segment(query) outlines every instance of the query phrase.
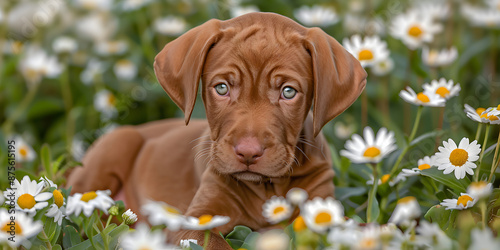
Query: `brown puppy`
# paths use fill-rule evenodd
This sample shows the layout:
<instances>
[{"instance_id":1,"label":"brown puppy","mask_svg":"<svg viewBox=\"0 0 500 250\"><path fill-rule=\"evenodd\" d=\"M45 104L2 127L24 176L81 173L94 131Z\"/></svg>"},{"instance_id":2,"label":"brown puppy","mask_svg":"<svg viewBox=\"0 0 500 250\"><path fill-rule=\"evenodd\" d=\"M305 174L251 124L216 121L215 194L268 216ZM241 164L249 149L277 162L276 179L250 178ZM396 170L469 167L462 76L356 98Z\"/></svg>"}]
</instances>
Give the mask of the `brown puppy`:
<instances>
[{"instance_id":1,"label":"brown puppy","mask_svg":"<svg viewBox=\"0 0 500 250\"><path fill-rule=\"evenodd\" d=\"M140 206L148 199L163 201L178 208L188 216L223 215L231 217L231 222L214 230L209 245L211 249L230 249L217 232L228 233L236 225L246 225L256 230L270 226L262 216L262 204L273 195L283 196L293 187L304 188L313 197L333 196L333 172L327 143L320 130L329 121L342 112L354 102L365 86L366 74L360 64L334 39L318 28L306 28L287 18L273 13L252 13L226 21L212 20L191 30L165 46L156 58L154 67L159 82L172 99L185 113L184 121L177 119L153 122L135 127L122 127L98 140L89 151L83 161L83 168L76 169L70 176L68 185L73 186L73 193L101 189L111 189L113 194L122 193L128 206L134 211L140 212ZM197 96L200 76L202 80L202 96L206 109L207 121L191 121L187 127ZM203 243L203 232L191 231L180 231L175 236L169 235L174 242L191 237Z\"/></svg>"}]
</instances>

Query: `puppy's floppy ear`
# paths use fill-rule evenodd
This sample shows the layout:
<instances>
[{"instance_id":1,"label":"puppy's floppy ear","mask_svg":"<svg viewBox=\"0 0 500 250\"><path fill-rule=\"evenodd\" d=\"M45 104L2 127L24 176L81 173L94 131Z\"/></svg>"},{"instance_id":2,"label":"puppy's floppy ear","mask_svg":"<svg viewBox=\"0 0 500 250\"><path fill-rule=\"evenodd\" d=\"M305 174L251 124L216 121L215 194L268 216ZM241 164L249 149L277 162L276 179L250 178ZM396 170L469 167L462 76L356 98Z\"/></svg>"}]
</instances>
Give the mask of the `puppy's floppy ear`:
<instances>
[{"instance_id":1,"label":"puppy's floppy ear","mask_svg":"<svg viewBox=\"0 0 500 250\"><path fill-rule=\"evenodd\" d=\"M313 118L314 136L317 136L323 126L328 122L340 114L352 104L358 97L365 87L367 74L357 59L356 59L348 52L333 38L324 32L319 28L309 28L307 34L305 45L312 57L314 89L314 97Z\"/></svg>"},{"instance_id":2,"label":"puppy's floppy ear","mask_svg":"<svg viewBox=\"0 0 500 250\"><path fill-rule=\"evenodd\" d=\"M156 76L160 84L170 97L185 114L185 121L187 126L194 107L198 90L199 82L205 60L209 50L213 44L217 41L221 33L220 28L220 20L213 19L191 30L166 45L160 53L155 57L154 68Z\"/></svg>"}]
</instances>

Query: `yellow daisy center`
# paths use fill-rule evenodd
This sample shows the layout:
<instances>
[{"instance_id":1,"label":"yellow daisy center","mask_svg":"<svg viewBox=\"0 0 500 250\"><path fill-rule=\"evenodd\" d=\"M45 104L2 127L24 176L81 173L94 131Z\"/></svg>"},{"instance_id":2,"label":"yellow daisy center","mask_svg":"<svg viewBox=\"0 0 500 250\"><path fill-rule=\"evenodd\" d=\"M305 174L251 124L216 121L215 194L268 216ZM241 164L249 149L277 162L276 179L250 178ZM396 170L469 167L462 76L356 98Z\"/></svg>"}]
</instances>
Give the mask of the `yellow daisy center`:
<instances>
[{"instance_id":1,"label":"yellow daisy center","mask_svg":"<svg viewBox=\"0 0 500 250\"><path fill-rule=\"evenodd\" d=\"M61 192L57 190L54 190L53 193L54 202L60 209L63 204L64 202L64 200L63 196Z\"/></svg>"},{"instance_id":2,"label":"yellow daisy center","mask_svg":"<svg viewBox=\"0 0 500 250\"><path fill-rule=\"evenodd\" d=\"M318 224L326 224L330 223L332 219L331 215L327 212L321 212L317 214L315 218L315 223Z\"/></svg>"},{"instance_id":3,"label":"yellow daisy center","mask_svg":"<svg viewBox=\"0 0 500 250\"><path fill-rule=\"evenodd\" d=\"M14 54L18 54L22 51L23 47L23 43L19 41L16 41L12 43L12 50Z\"/></svg>"},{"instance_id":4,"label":"yellow daisy center","mask_svg":"<svg viewBox=\"0 0 500 250\"><path fill-rule=\"evenodd\" d=\"M472 197L471 197L467 195L464 195L460 196L457 200L457 205L458 205L462 204L465 208L466 207L468 202L471 201L473 201Z\"/></svg>"},{"instance_id":5,"label":"yellow daisy center","mask_svg":"<svg viewBox=\"0 0 500 250\"><path fill-rule=\"evenodd\" d=\"M295 232L299 232L302 231L307 228L307 227L304 220L302 216L298 216L293 224L293 228Z\"/></svg>"},{"instance_id":6,"label":"yellow daisy center","mask_svg":"<svg viewBox=\"0 0 500 250\"><path fill-rule=\"evenodd\" d=\"M477 114L480 115L487 109L483 108L479 107L481 108L477 108L476 111Z\"/></svg>"},{"instance_id":7,"label":"yellow daisy center","mask_svg":"<svg viewBox=\"0 0 500 250\"><path fill-rule=\"evenodd\" d=\"M24 194L19 197L17 202L20 208L25 209L30 209L34 207L36 203L36 202L33 195L29 194Z\"/></svg>"},{"instance_id":8,"label":"yellow daisy center","mask_svg":"<svg viewBox=\"0 0 500 250\"><path fill-rule=\"evenodd\" d=\"M416 38L420 37L423 32L421 28L419 26L415 25L411 27L410 27L408 31L408 35L412 36L412 37Z\"/></svg>"},{"instance_id":9,"label":"yellow daisy center","mask_svg":"<svg viewBox=\"0 0 500 250\"><path fill-rule=\"evenodd\" d=\"M482 118L489 119L491 121L498 120L499 118L497 116L493 115L488 116L487 113L484 114L479 117Z\"/></svg>"},{"instance_id":10,"label":"yellow daisy center","mask_svg":"<svg viewBox=\"0 0 500 250\"><path fill-rule=\"evenodd\" d=\"M500 104L499 104L496 109L499 110L500 110Z\"/></svg>"},{"instance_id":11,"label":"yellow daisy center","mask_svg":"<svg viewBox=\"0 0 500 250\"><path fill-rule=\"evenodd\" d=\"M421 92L422 93L418 93L417 95L417 99L423 103L427 103L431 101L430 100L429 97Z\"/></svg>"},{"instance_id":12,"label":"yellow daisy center","mask_svg":"<svg viewBox=\"0 0 500 250\"><path fill-rule=\"evenodd\" d=\"M472 182L470 185L471 188L477 189L481 189L487 186L487 183L484 181L479 181L477 182Z\"/></svg>"},{"instance_id":13,"label":"yellow daisy center","mask_svg":"<svg viewBox=\"0 0 500 250\"><path fill-rule=\"evenodd\" d=\"M418 166L418 169L422 170L429 169L432 167L428 164L422 164Z\"/></svg>"},{"instance_id":14,"label":"yellow daisy center","mask_svg":"<svg viewBox=\"0 0 500 250\"><path fill-rule=\"evenodd\" d=\"M139 248L139 250L153 250L153 249L147 246L146 246Z\"/></svg>"},{"instance_id":15,"label":"yellow daisy center","mask_svg":"<svg viewBox=\"0 0 500 250\"><path fill-rule=\"evenodd\" d=\"M204 225L208 223L212 220L213 216L211 215L203 215L199 217L199 225Z\"/></svg>"},{"instance_id":16,"label":"yellow daisy center","mask_svg":"<svg viewBox=\"0 0 500 250\"><path fill-rule=\"evenodd\" d=\"M416 201L416 198L412 196L408 196L403 198L402 198L397 201L397 204L407 204L413 201Z\"/></svg>"},{"instance_id":17,"label":"yellow daisy center","mask_svg":"<svg viewBox=\"0 0 500 250\"><path fill-rule=\"evenodd\" d=\"M444 98L451 93L450 92L446 87L438 87L440 88L436 89L436 94L440 95L443 99Z\"/></svg>"},{"instance_id":18,"label":"yellow daisy center","mask_svg":"<svg viewBox=\"0 0 500 250\"><path fill-rule=\"evenodd\" d=\"M273 210L273 214L276 215L285 211L285 208L283 206L279 206L277 207Z\"/></svg>"},{"instance_id":19,"label":"yellow daisy center","mask_svg":"<svg viewBox=\"0 0 500 250\"><path fill-rule=\"evenodd\" d=\"M381 151L376 147L370 147L366 149L363 155L365 157L369 157L373 158L378 156L379 154L380 156Z\"/></svg>"},{"instance_id":20,"label":"yellow daisy center","mask_svg":"<svg viewBox=\"0 0 500 250\"><path fill-rule=\"evenodd\" d=\"M451 163L452 164L457 167L460 167L464 165L468 159L468 153L467 151L463 149L457 148L458 149L454 149L451 153L449 159Z\"/></svg>"},{"instance_id":21,"label":"yellow daisy center","mask_svg":"<svg viewBox=\"0 0 500 250\"><path fill-rule=\"evenodd\" d=\"M360 248L363 249L372 249L376 247L376 243L377 243L375 239L373 238L366 238L362 240L360 244Z\"/></svg>"},{"instance_id":22,"label":"yellow daisy center","mask_svg":"<svg viewBox=\"0 0 500 250\"><path fill-rule=\"evenodd\" d=\"M390 174L385 174L387 175L384 175L381 177L381 181L382 183L386 183L389 179L390 178Z\"/></svg>"},{"instance_id":23,"label":"yellow daisy center","mask_svg":"<svg viewBox=\"0 0 500 250\"><path fill-rule=\"evenodd\" d=\"M19 223L15 220L14 221L15 225L14 226L15 230L14 228L15 235L22 235L23 231L22 228ZM8 223L4 225L0 230L8 234L9 234L9 231L11 231L11 225L8 225ZM10 224L10 221L9 222Z\"/></svg>"},{"instance_id":24,"label":"yellow daisy center","mask_svg":"<svg viewBox=\"0 0 500 250\"><path fill-rule=\"evenodd\" d=\"M21 147L19 150L20 155L24 157L26 157L28 153L28 151L26 147Z\"/></svg>"},{"instance_id":25,"label":"yellow daisy center","mask_svg":"<svg viewBox=\"0 0 500 250\"><path fill-rule=\"evenodd\" d=\"M361 50L358 55L358 58L361 62L361 60L370 60L374 58L372 51L371 51L367 49L363 49L365 50Z\"/></svg>"},{"instance_id":26,"label":"yellow daisy center","mask_svg":"<svg viewBox=\"0 0 500 250\"><path fill-rule=\"evenodd\" d=\"M88 192L82 195L81 200L85 202L89 202L90 200L95 199L98 195L93 191L89 192Z\"/></svg>"},{"instance_id":27,"label":"yellow daisy center","mask_svg":"<svg viewBox=\"0 0 500 250\"><path fill-rule=\"evenodd\" d=\"M113 94L109 94L108 97L108 102L110 105L114 105L116 101L116 99L114 95Z\"/></svg>"},{"instance_id":28,"label":"yellow daisy center","mask_svg":"<svg viewBox=\"0 0 500 250\"><path fill-rule=\"evenodd\" d=\"M176 214L180 214L180 212L176 209L172 207L168 206L164 206L164 210L168 212L169 213Z\"/></svg>"}]
</instances>

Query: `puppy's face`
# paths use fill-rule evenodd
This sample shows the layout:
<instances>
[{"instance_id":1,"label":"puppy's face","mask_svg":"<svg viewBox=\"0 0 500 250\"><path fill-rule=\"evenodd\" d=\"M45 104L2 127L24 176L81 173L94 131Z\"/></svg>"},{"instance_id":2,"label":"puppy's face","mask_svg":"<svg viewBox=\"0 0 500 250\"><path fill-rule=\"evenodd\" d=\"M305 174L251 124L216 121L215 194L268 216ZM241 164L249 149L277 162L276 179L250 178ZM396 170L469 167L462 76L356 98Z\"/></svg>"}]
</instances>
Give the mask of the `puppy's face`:
<instances>
[{"instance_id":1,"label":"puppy's face","mask_svg":"<svg viewBox=\"0 0 500 250\"><path fill-rule=\"evenodd\" d=\"M268 177L279 177L287 175L297 159L294 155L302 126L311 106L313 95L312 62L311 56L304 47L302 40L297 37L276 37L267 33L249 28L248 32L243 31L234 36L226 36L212 47L207 56L202 76L202 89L212 140L210 165L215 171L232 176L240 180L253 181L260 181Z\"/></svg>"}]
</instances>

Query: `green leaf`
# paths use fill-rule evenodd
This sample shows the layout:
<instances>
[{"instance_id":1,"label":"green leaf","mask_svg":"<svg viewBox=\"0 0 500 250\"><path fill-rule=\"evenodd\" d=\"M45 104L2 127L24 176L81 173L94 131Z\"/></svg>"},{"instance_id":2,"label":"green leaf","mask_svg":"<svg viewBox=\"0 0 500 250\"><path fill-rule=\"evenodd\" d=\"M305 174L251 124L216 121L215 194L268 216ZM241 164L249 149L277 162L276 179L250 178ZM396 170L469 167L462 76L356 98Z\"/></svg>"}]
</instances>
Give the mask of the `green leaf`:
<instances>
[{"instance_id":1,"label":"green leaf","mask_svg":"<svg viewBox=\"0 0 500 250\"><path fill-rule=\"evenodd\" d=\"M343 201L353 196L359 196L364 195L367 191L368 190L364 187L339 187L335 188L335 198L336 196L338 200Z\"/></svg>"},{"instance_id":2,"label":"green leaf","mask_svg":"<svg viewBox=\"0 0 500 250\"><path fill-rule=\"evenodd\" d=\"M249 234L244 241L243 246L242 244L241 248L249 250L254 250L255 248L256 243L257 239L258 238L260 234L256 232L253 232Z\"/></svg>"},{"instance_id":3,"label":"green leaf","mask_svg":"<svg viewBox=\"0 0 500 250\"><path fill-rule=\"evenodd\" d=\"M77 231L73 226L68 225L64 227L63 232L63 246L65 249L69 248L78 244L82 242L80 235Z\"/></svg>"},{"instance_id":4,"label":"green leaf","mask_svg":"<svg viewBox=\"0 0 500 250\"><path fill-rule=\"evenodd\" d=\"M379 219L380 214L380 210L378 201L375 197L373 200L372 208L371 209L371 213L373 222L377 222L378 217Z\"/></svg>"},{"instance_id":5,"label":"green leaf","mask_svg":"<svg viewBox=\"0 0 500 250\"><path fill-rule=\"evenodd\" d=\"M62 250L62 247L58 244L56 244L52 246L52 250Z\"/></svg>"},{"instance_id":6,"label":"green leaf","mask_svg":"<svg viewBox=\"0 0 500 250\"><path fill-rule=\"evenodd\" d=\"M108 245L109 249L115 249L118 244L118 241L121 235L129 230L128 226L124 224L121 224L121 225L115 228L108 234L111 238L111 240ZM92 244L90 240L90 239L87 240L82 242L67 249L70 250L79 250L92 249ZM96 234L92 239L92 240L96 246L104 246L104 243L101 234Z\"/></svg>"},{"instance_id":7,"label":"green leaf","mask_svg":"<svg viewBox=\"0 0 500 250\"><path fill-rule=\"evenodd\" d=\"M53 175L52 173L51 162L51 154L49 145L46 143L44 143L41 149L41 158L42 164L46 172L48 178L52 179Z\"/></svg>"},{"instance_id":8,"label":"green leaf","mask_svg":"<svg viewBox=\"0 0 500 250\"><path fill-rule=\"evenodd\" d=\"M233 230L225 237L226 241L234 248L240 248L249 234L253 232L252 231L251 229L245 226L235 226Z\"/></svg>"},{"instance_id":9,"label":"green leaf","mask_svg":"<svg viewBox=\"0 0 500 250\"><path fill-rule=\"evenodd\" d=\"M470 183L470 179L466 178L459 180L457 180L454 174L454 173L447 174L443 174L443 172L434 167L432 168L426 169L422 171L421 172L422 175L427 176L451 188L457 192L465 192L467 188Z\"/></svg>"},{"instance_id":10,"label":"green leaf","mask_svg":"<svg viewBox=\"0 0 500 250\"><path fill-rule=\"evenodd\" d=\"M190 248L193 250L203 250L203 247L192 242L188 243L190 244Z\"/></svg>"}]
</instances>

